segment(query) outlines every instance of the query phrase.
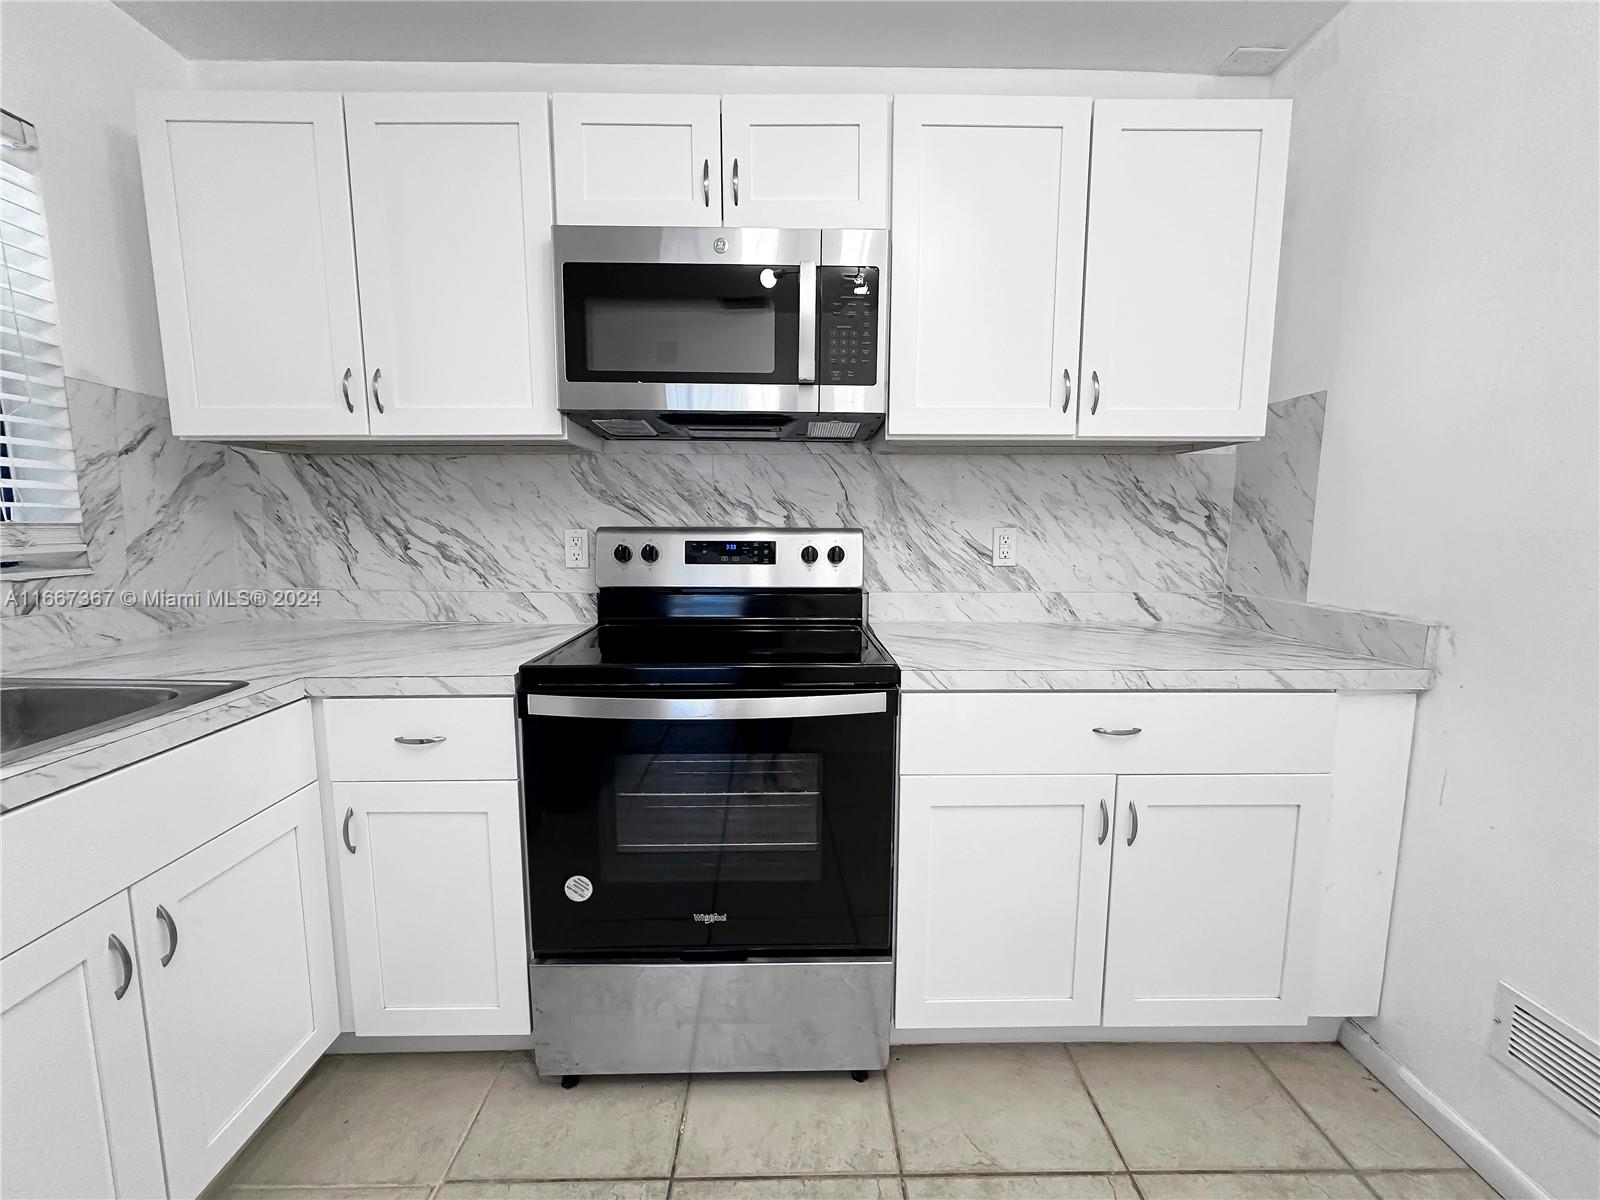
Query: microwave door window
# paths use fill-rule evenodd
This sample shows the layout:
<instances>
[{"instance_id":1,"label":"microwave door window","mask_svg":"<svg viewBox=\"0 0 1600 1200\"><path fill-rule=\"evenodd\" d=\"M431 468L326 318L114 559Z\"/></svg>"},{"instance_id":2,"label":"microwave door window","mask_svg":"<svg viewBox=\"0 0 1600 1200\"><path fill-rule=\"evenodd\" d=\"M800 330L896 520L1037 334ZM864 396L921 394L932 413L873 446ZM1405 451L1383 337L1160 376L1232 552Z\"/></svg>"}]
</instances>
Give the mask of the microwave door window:
<instances>
[{"instance_id":1,"label":"microwave door window","mask_svg":"<svg viewBox=\"0 0 1600 1200\"><path fill-rule=\"evenodd\" d=\"M593 372L621 373L640 378L678 374L694 378L723 374L771 376L776 368L776 312L771 300L699 300L596 296L585 301L586 366Z\"/></svg>"}]
</instances>

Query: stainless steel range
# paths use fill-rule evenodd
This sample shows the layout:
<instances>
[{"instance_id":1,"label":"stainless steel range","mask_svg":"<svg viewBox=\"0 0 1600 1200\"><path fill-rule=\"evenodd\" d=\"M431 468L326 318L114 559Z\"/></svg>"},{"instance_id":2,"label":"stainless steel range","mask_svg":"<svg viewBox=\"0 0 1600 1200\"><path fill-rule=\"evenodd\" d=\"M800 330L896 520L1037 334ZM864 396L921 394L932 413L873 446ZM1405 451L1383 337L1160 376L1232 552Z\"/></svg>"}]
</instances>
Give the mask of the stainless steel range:
<instances>
[{"instance_id":1,"label":"stainless steel range","mask_svg":"<svg viewBox=\"0 0 1600 1200\"><path fill-rule=\"evenodd\" d=\"M899 670L865 624L862 534L854 530L612 529L597 534L598 625L520 669L518 702L522 725L536 1061L543 1074L878 1069L887 1062L892 982L893 821Z\"/></svg>"}]
</instances>

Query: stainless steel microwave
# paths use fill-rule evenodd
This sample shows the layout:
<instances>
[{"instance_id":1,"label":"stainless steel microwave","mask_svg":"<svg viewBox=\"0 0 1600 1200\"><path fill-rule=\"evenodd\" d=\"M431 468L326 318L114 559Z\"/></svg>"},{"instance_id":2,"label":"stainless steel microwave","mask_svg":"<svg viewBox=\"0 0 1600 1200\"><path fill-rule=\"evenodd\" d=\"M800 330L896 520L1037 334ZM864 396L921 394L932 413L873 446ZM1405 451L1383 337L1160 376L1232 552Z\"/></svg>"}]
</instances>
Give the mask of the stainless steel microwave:
<instances>
[{"instance_id":1,"label":"stainless steel microwave","mask_svg":"<svg viewBox=\"0 0 1600 1200\"><path fill-rule=\"evenodd\" d=\"M650 439L716 438L861 441L877 433L886 415L888 233L884 230L558 226L552 228L559 313L558 404L564 414L604 437Z\"/></svg>"}]
</instances>

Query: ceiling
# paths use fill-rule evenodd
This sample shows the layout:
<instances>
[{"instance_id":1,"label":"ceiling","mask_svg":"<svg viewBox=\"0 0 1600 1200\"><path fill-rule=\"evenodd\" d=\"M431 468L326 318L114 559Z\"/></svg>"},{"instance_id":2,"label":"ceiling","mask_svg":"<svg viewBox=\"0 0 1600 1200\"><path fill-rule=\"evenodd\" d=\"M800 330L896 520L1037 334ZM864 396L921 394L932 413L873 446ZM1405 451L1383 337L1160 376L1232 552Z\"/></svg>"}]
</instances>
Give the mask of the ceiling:
<instances>
[{"instance_id":1,"label":"ceiling","mask_svg":"<svg viewBox=\"0 0 1600 1200\"><path fill-rule=\"evenodd\" d=\"M837 66L1073 68L1213 73L1238 46L1297 47L1344 5L1341 0L133 0L116 0L117 6L188 58L207 60L409 61Z\"/></svg>"}]
</instances>

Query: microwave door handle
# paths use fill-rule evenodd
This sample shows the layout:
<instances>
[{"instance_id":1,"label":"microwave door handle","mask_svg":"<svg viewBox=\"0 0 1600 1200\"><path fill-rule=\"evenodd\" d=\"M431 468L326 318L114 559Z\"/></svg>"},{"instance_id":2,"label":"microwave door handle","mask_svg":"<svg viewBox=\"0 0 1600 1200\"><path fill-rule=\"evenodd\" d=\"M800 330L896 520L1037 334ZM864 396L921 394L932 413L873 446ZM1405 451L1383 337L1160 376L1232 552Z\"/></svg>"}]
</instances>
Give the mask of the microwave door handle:
<instances>
[{"instance_id":1,"label":"microwave door handle","mask_svg":"<svg viewBox=\"0 0 1600 1200\"><path fill-rule=\"evenodd\" d=\"M525 697L524 710L527 716L566 717L588 719L667 721L710 720L758 720L793 719L887 712L888 693L880 692L765 697L682 698L577 696L532 694Z\"/></svg>"},{"instance_id":2,"label":"microwave door handle","mask_svg":"<svg viewBox=\"0 0 1600 1200\"><path fill-rule=\"evenodd\" d=\"M817 283L815 262L804 261L799 264L798 374L797 381L803 384L816 382L817 344Z\"/></svg>"}]
</instances>

